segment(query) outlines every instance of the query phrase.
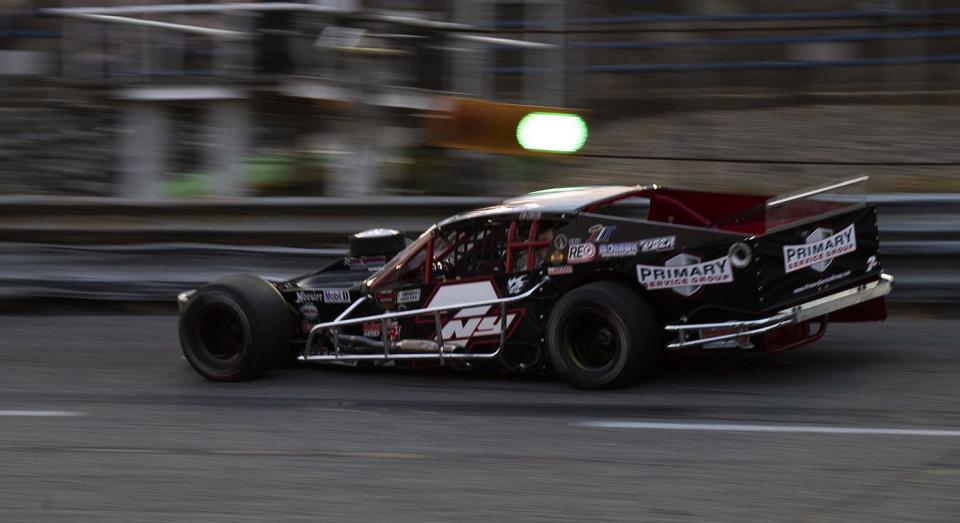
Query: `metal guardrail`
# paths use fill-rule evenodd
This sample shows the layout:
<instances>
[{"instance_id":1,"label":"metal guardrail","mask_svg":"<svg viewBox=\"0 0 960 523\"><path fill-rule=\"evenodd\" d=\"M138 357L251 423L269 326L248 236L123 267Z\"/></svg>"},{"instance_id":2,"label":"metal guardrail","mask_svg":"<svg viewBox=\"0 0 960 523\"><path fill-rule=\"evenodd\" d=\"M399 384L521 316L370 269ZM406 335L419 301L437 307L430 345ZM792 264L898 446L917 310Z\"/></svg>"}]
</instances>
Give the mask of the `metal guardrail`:
<instances>
[{"instance_id":1,"label":"metal guardrail","mask_svg":"<svg viewBox=\"0 0 960 523\"><path fill-rule=\"evenodd\" d=\"M496 197L377 197L358 200L327 197L304 198L298 197L243 198L208 200L148 200L90 197L22 197L0 196L0 242L79 245L169 243L268 245L307 248L344 245L347 234L368 228L390 226L413 234L444 218L463 211L500 202ZM868 201L880 207L881 226L885 241L914 240L936 237L939 241L960 240L960 194L922 194L879 194L866 196ZM286 236L305 237L306 241L291 244L281 241ZM271 239L275 241L256 241L262 238Z\"/></svg>"},{"instance_id":2,"label":"metal guardrail","mask_svg":"<svg viewBox=\"0 0 960 523\"><path fill-rule=\"evenodd\" d=\"M772 21L787 22L863 19L877 19L886 20L902 18L959 16L960 11L957 7L927 9L848 9L809 11L763 12L705 15L695 14L654 14L582 17L567 20L570 25L607 25L663 23L742 22L768 22ZM547 22L524 20L499 20L494 25L494 29L499 28L517 27L526 28L549 27Z\"/></svg>"},{"instance_id":3,"label":"metal guardrail","mask_svg":"<svg viewBox=\"0 0 960 523\"><path fill-rule=\"evenodd\" d=\"M0 197L0 300L36 297L125 301L171 301L178 292L227 273L252 272L274 276L288 276L308 271L343 253L347 235L355 231L387 225L415 235L436 221L461 211L494 202L492 198L394 197L357 201L329 198L276 198L209 201L163 201L151 202L95 198L22 198ZM898 277L893 301L941 303L960 302L960 194L892 194L868 196L868 200L880 206L881 252L886 270Z\"/></svg>"},{"instance_id":4,"label":"metal guardrail","mask_svg":"<svg viewBox=\"0 0 960 523\"><path fill-rule=\"evenodd\" d=\"M128 199L84 197L47 198L29 197L0 197L0 242L11 242L74 245L168 243L264 245L306 248L343 246L347 235L356 231L389 225L393 228L418 233L433 223L461 211L494 203L492 198L454 197L387 197L352 200L340 198L246 198L203 201L191 200L148 201Z\"/></svg>"}]
</instances>

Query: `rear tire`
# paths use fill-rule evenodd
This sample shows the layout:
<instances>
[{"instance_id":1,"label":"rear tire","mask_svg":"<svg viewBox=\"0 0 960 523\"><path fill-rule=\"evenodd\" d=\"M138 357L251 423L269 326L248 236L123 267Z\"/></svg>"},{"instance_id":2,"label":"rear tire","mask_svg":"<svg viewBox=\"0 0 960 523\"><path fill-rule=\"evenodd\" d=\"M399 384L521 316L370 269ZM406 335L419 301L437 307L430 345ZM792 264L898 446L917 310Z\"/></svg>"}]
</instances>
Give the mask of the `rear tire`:
<instances>
[{"instance_id":1,"label":"rear tire","mask_svg":"<svg viewBox=\"0 0 960 523\"><path fill-rule=\"evenodd\" d=\"M261 376L281 364L288 351L293 327L293 317L280 293L269 282L251 275L235 275L219 279L198 289L190 299L180 316L179 333L183 354L192 367L205 378L214 381L242 381Z\"/></svg>"},{"instance_id":2,"label":"rear tire","mask_svg":"<svg viewBox=\"0 0 960 523\"><path fill-rule=\"evenodd\" d=\"M618 282L604 281L585 285L569 292L560 298L550 314L546 327L546 345L550 361L557 374L576 388L593 389L617 388L627 385L642 374L652 372L663 352L661 328L648 304L632 289Z\"/></svg>"}]
</instances>

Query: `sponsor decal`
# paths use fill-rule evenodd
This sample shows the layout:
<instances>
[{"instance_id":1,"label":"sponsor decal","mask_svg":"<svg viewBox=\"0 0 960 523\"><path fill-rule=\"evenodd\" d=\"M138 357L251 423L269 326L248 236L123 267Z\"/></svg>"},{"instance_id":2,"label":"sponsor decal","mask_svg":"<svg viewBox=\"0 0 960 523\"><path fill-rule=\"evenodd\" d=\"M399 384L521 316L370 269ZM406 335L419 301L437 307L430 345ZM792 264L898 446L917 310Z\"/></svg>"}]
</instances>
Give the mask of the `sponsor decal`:
<instances>
[{"instance_id":1,"label":"sponsor decal","mask_svg":"<svg viewBox=\"0 0 960 523\"><path fill-rule=\"evenodd\" d=\"M879 265L879 262L876 255L872 255L868 257L867 261L866 272L869 272Z\"/></svg>"},{"instance_id":2,"label":"sponsor decal","mask_svg":"<svg viewBox=\"0 0 960 523\"><path fill-rule=\"evenodd\" d=\"M553 251L549 257L549 262L554 265L559 265L563 263L565 259L564 253L560 251Z\"/></svg>"},{"instance_id":3,"label":"sponsor decal","mask_svg":"<svg viewBox=\"0 0 960 523\"><path fill-rule=\"evenodd\" d=\"M519 214L519 221L530 221L539 220L541 216L541 211L538 209L524 209Z\"/></svg>"},{"instance_id":4,"label":"sponsor decal","mask_svg":"<svg viewBox=\"0 0 960 523\"><path fill-rule=\"evenodd\" d=\"M399 291L397 295L397 304L419 302L421 294L419 287L414 289L410 289Z\"/></svg>"},{"instance_id":5,"label":"sponsor decal","mask_svg":"<svg viewBox=\"0 0 960 523\"><path fill-rule=\"evenodd\" d=\"M319 318L319 312L317 306L309 302L302 305L299 310L303 318L307 320L314 321Z\"/></svg>"},{"instance_id":6,"label":"sponsor decal","mask_svg":"<svg viewBox=\"0 0 960 523\"><path fill-rule=\"evenodd\" d=\"M350 303L350 295L348 290L312 290L310 291L300 291L296 292L295 299L295 304L318 303L324 302L329 303Z\"/></svg>"},{"instance_id":7,"label":"sponsor decal","mask_svg":"<svg viewBox=\"0 0 960 523\"><path fill-rule=\"evenodd\" d=\"M586 263L594 260L596 253L596 247L591 243L580 243L576 244L570 244L567 259L568 263L573 264Z\"/></svg>"},{"instance_id":8,"label":"sponsor decal","mask_svg":"<svg viewBox=\"0 0 960 523\"><path fill-rule=\"evenodd\" d=\"M676 241L676 236L665 236L663 237L651 238L640 241L642 253L643 252L668 251L674 249Z\"/></svg>"},{"instance_id":9,"label":"sponsor decal","mask_svg":"<svg viewBox=\"0 0 960 523\"><path fill-rule=\"evenodd\" d=\"M380 338L382 334L381 325L380 321L370 321L368 322L362 322L362 328L363 336L370 338ZM401 327L397 320L389 320L386 322L387 328L387 338L394 341L400 338Z\"/></svg>"},{"instance_id":10,"label":"sponsor decal","mask_svg":"<svg viewBox=\"0 0 960 523\"><path fill-rule=\"evenodd\" d=\"M624 257L636 255L640 252L640 247L638 242L624 242L620 243L614 243L602 244L599 246L598 253L601 258L620 257Z\"/></svg>"},{"instance_id":11,"label":"sponsor decal","mask_svg":"<svg viewBox=\"0 0 960 523\"><path fill-rule=\"evenodd\" d=\"M295 303L299 304L310 303L319 303L323 301L323 293L319 291L301 291L296 293Z\"/></svg>"},{"instance_id":12,"label":"sponsor decal","mask_svg":"<svg viewBox=\"0 0 960 523\"><path fill-rule=\"evenodd\" d=\"M637 265L636 268L639 282L647 289L671 289L675 292L684 296L690 296L697 292L703 285L730 283L734 281L733 273L727 256L702 262L699 257L682 253L667 260L663 266L643 265Z\"/></svg>"},{"instance_id":13,"label":"sponsor decal","mask_svg":"<svg viewBox=\"0 0 960 523\"><path fill-rule=\"evenodd\" d=\"M508 279L507 283L507 287L508 293L512 295L519 294L527 284L527 275L521 275L520 276L512 277Z\"/></svg>"},{"instance_id":14,"label":"sponsor decal","mask_svg":"<svg viewBox=\"0 0 960 523\"><path fill-rule=\"evenodd\" d=\"M386 264L387 260L386 256L370 256L348 257L345 258L346 265L348 266L349 270L355 271L365 270L372 271L381 269Z\"/></svg>"},{"instance_id":15,"label":"sponsor decal","mask_svg":"<svg viewBox=\"0 0 960 523\"><path fill-rule=\"evenodd\" d=\"M553 246L559 251L564 251L567 247L569 243L568 238L565 234L558 234L553 241Z\"/></svg>"},{"instance_id":16,"label":"sponsor decal","mask_svg":"<svg viewBox=\"0 0 960 523\"><path fill-rule=\"evenodd\" d=\"M471 341L486 338L499 337L501 325L500 306L480 306L458 310L452 317L447 316L441 324L441 332L444 342L464 346ZM437 307L466 302L480 302L500 298L491 279L471 282L441 285L425 307ZM507 310L505 327L509 333L511 328L516 325L524 309ZM430 318L423 321L432 324L434 320Z\"/></svg>"},{"instance_id":17,"label":"sponsor decal","mask_svg":"<svg viewBox=\"0 0 960 523\"><path fill-rule=\"evenodd\" d=\"M349 290L322 290L324 302L332 304L336 304L351 303Z\"/></svg>"},{"instance_id":18,"label":"sponsor decal","mask_svg":"<svg viewBox=\"0 0 960 523\"><path fill-rule=\"evenodd\" d=\"M441 330L444 341L463 346L472 339L500 335L500 315L496 312L489 314L494 307L467 308L459 312L443 324ZM507 330L513 325L518 316L516 312L507 312ZM478 312L480 315L468 316Z\"/></svg>"},{"instance_id":19,"label":"sponsor decal","mask_svg":"<svg viewBox=\"0 0 960 523\"><path fill-rule=\"evenodd\" d=\"M396 302L396 291L393 289L379 289L376 293L376 301L383 307L388 308L393 306Z\"/></svg>"},{"instance_id":20,"label":"sponsor decal","mask_svg":"<svg viewBox=\"0 0 960 523\"><path fill-rule=\"evenodd\" d=\"M601 244L598 248L598 253L601 258L620 257L626 257L635 255L641 252L668 251L673 249L675 244L675 236L665 236L667 237L652 238L639 241Z\"/></svg>"},{"instance_id":21,"label":"sponsor decal","mask_svg":"<svg viewBox=\"0 0 960 523\"><path fill-rule=\"evenodd\" d=\"M798 294L814 288L834 282L850 276L853 272L848 270L842 273L839 273L799 287L793 290L793 294Z\"/></svg>"},{"instance_id":22,"label":"sponsor decal","mask_svg":"<svg viewBox=\"0 0 960 523\"><path fill-rule=\"evenodd\" d=\"M610 237L616 228L616 225L608 225L596 224L588 228L589 235L586 241L587 243L592 242L605 242L609 241Z\"/></svg>"},{"instance_id":23,"label":"sponsor decal","mask_svg":"<svg viewBox=\"0 0 960 523\"><path fill-rule=\"evenodd\" d=\"M563 275L568 275L573 273L573 267L569 265L563 265L565 266L549 267L547 269L547 274L552 276Z\"/></svg>"},{"instance_id":24,"label":"sponsor decal","mask_svg":"<svg viewBox=\"0 0 960 523\"><path fill-rule=\"evenodd\" d=\"M783 246L783 251L785 274L808 267L818 272L823 272L830 264L833 259L856 250L856 239L854 225L852 224L836 233L826 228L817 228L806 237L804 244L788 245Z\"/></svg>"},{"instance_id":25,"label":"sponsor decal","mask_svg":"<svg viewBox=\"0 0 960 523\"><path fill-rule=\"evenodd\" d=\"M362 328L363 336L373 338L379 338L381 334L381 325L379 321L370 321L362 323Z\"/></svg>"},{"instance_id":26,"label":"sponsor decal","mask_svg":"<svg viewBox=\"0 0 960 523\"><path fill-rule=\"evenodd\" d=\"M394 320L392 321L388 321L387 326L387 336L389 340L394 341L399 340L401 333L401 327L398 321Z\"/></svg>"}]
</instances>

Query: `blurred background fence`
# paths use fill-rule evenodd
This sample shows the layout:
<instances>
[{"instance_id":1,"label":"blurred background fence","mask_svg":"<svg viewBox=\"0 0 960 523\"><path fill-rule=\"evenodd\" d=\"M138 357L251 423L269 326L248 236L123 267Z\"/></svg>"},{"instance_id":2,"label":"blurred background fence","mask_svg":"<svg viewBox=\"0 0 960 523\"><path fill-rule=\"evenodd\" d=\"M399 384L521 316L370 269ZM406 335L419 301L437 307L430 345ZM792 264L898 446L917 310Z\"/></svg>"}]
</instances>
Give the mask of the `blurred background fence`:
<instances>
[{"instance_id":1,"label":"blurred background fence","mask_svg":"<svg viewBox=\"0 0 960 523\"><path fill-rule=\"evenodd\" d=\"M493 202L486 198L427 198L405 197L358 201L330 199L267 199L212 203L174 201L149 203L82 198L50 200L36 199L6 203L0 207L0 301L15 303L40 298L63 300L97 300L128 303L163 302L172 309L175 294L231 272L249 272L280 277L309 272L345 253L345 237L358 230L386 225L404 230L411 238L435 222L458 211ZM897 291L890 297L896 302L940 304L960 302L960 278L955 265L960 256L960 195L883 195L869 198L880 206L883 263L897 278Z\"/></svg>"}]
</instances>

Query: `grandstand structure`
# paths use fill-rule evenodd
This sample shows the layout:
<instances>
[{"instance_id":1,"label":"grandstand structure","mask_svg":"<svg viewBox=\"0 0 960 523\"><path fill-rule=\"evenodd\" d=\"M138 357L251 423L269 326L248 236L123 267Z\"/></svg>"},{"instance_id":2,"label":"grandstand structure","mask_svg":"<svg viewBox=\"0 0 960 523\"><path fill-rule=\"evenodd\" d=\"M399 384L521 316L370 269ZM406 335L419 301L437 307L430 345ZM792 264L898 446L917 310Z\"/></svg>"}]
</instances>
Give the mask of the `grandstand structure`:
<instances>
[{"instance_id":1,"label":"grandstand structure","mask_svg":"<svg viewBox=\"0 0 960 523\"><path fill-rule=\"evenodd\" d=\"M677 106L712 95L747 102L763 97L795 98L810 94L919 97L954 91L960 78L960 1L908 0L813 0L802 4L745 0L675 2L671 1L456 0L264 2L260 3L209 2L173 4L158 0L1 0L0 5L0 99L14 122L24 121L19 111L42 111L50 132L85 136L82 147L95 147L95 154L66 154L66 160L38 165L31 180L15 173L46 144L59 141L38 129L25 144L13 123L0 127L0 152L9 151L0 184L27 192L60 191L49 186L30 186L36 180L58 180L58 172L92 181L83 192L149 197L160 195L169 173L199 171L210 174L212 193L241 196L251 190L243 180L244 160L262 152L300 147L325 148L316 137L362 151L334 170L350 174L329 183L330 193L365 194L375 185L378 169L396 151L418 145L418 119L452 94L510 102L583 107L602 117L669 101ZM77 114L97 114L93 127ZM79 168L77 158L96 158ZM367 149L373 135L379 147Z\"/></svg>"}]
</instances>

